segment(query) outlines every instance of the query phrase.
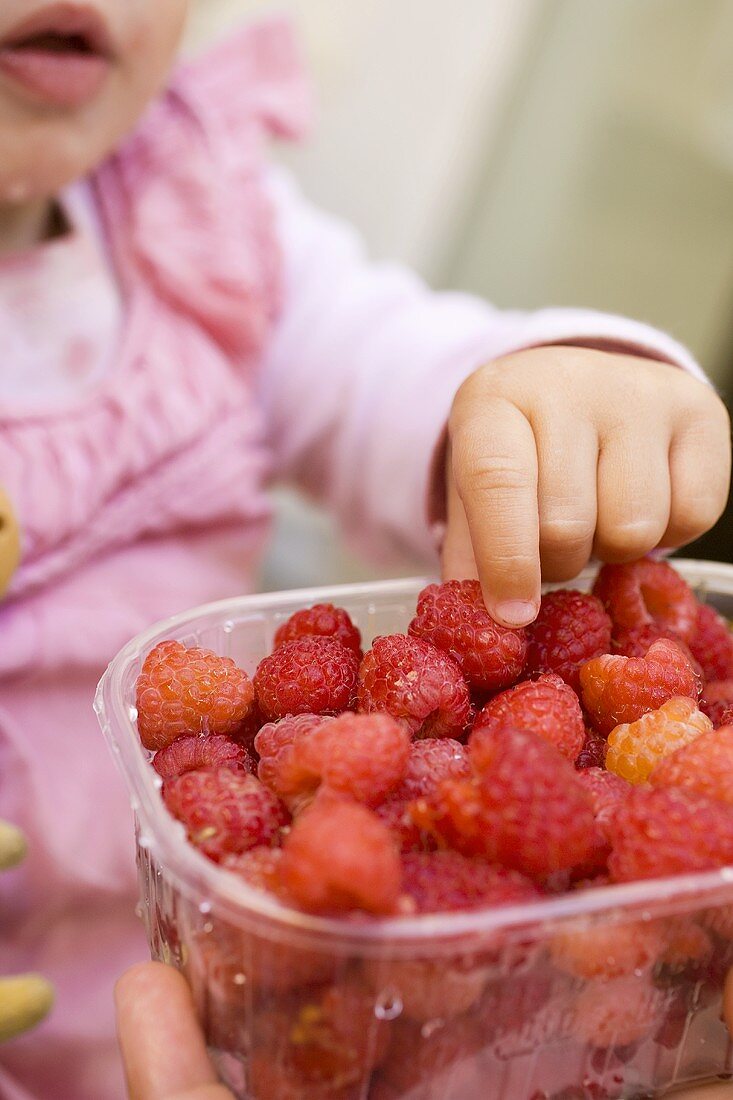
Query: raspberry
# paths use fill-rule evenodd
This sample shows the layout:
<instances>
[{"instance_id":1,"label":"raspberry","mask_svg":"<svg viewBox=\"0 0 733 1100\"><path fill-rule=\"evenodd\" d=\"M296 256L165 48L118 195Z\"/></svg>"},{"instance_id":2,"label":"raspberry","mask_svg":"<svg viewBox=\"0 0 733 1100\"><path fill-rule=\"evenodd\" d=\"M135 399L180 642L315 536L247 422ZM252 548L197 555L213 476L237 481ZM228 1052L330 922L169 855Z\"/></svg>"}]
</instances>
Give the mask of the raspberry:
<instances>
[{"instance_id":1,"label":"raspberry","mask_svg":"<svg viewBox=\"0 0 733 1100\"><path fill-rule=\"evenodd\" d=\"M451 656L459 665L470 687L481 691L494 692L510 685L520 676L526 656L527 642L526 631L509 629L495 623L486 610L478 580L444 582L427 586L419 595L416 614L409 626L409 634L424 639Z\"/></svg>"},{"instance_id":2,"label":"raspberry","mask_svg":"<svg viewBox=\"0 0 733 1100\"><path fill-rule=\"evenodd\" d=\"M610 650L611 638L611 621L597 597L575 590L568 589L553 591L543 596L537 618L527 629L528 644L525 675L530 676L548 672L557 674L577 692L579 688L579 667L585 662Z\"/></svg>"},{"instance_id":3,"label":"raspberry","mask_svg":"<svg viewBox=\"0 0 733 1100\"><path fill-rule=\"evenodd\" d=\"M348 708L353 701L358 667L358 656L333 638L306 637L301 639L284 643L261 661L256 671L254 679L257 701L264 716L270 721L292 714L309 713L335 715Z\"/></svg>"},{"instance_id":4,"label":"raspberry","mask_svg":"<svg viewBox=\"0 0 733 1100\"><path fill-rule=\"evenodd\" d=\"M286 895L304 910L321 913L339 913L358 909L377 914L389 914L395 911L400 892L401 870L399 854L388 828L367 808L357 803L328 799L318 801L297 819L285 841L279 869L280 884Z\"/></svg>"},{"instance_id":5,"label":"raspberry","mask_svg":"<svg viewBox=\"0 0 733 1100\"><path fill-rule=\"evenodd\" d=\"M252 775L223 768L215 770L203 770L188 772L165 782L163 789L164 801L170 813L185 825L189 840L211 859L218 862L227 854L237 854L255 846L274 843L288 822L288 816L278 799Z\"/></svg>"},{"instance_id":6,"label":"raspberry","mask_svg":"<svg viewBox=\"0 0 733 1100\"><path fill-rule=\"evenodd\" d=\"M659 709L644 715L635 722L618 725L609 736L606 768L634 784L644 783L658 763L680 748L693 742L703 733L711 729L711 722L697 707L693 700L683 697L674 697L662 705Z\"/></svg>"},{"instance_id":7,"label":"raspberry","mask_svg":"<svg viewBox=\"0 0 733 1100\"><path fill-rule=\"evenodd\" d=\"M258 766L258 778L270 789L281 798L285 792L280 779L281 773L292 755L292 747L298 735L307 734L325 722L333 721L332 717L305 713L285 717L275 722L267 723L261 727L254 740L254 746L260 758Z\"/></svg>"},{"instance_id":8,"label":"raspberry","mask_svg":"<svg viewBox=\"0 0 733 1100\"><path fill-rule=\"evenodd\" d=\"M469 725L472 714L471 700L467 684L456 663L433 645L417 637L395 634L375 639L371 650L366 653L359 668L357 695L358 709L365 712L385 711L396 718L404 720L413 736L423 738L460 737Z\"/></svg>"},{"instance_id":9,"label":"raspberry","mask_svg":"<svg viewBox=\"0 0 733 1100\"><path fill-rule=\"evenodd\" d=\"M361 634L346 611L329 603L324 603L296 611L276 629L273 649L287 642L310 636L334 638L361 658Z\"/></svg>"},{"instance_id":10,"label":"raspberry","mask_svg":"<svg viewBox=\"0 0 733 1100\"><path fill-rule=\"evenodd\" d=\"M607 743L605 739L592 733L587 732L584 744L575 762L576 769L580 771L589 768L604 768L607 750Z\"/></svg>"},{"instance_id":11,"label":"raspberry","mask_svg":"<svg viewBox=\"0 0 733 1100\"><path fill-rule=\"evenodd\" d=\"M652 785L656 787L679 787L695 791L709 798L733 805L733 726L725 726L717 729L707 729L691 743L666 757L656 766L649 777Z\"/></svg>"},{"instance_id":12,"label":"raspberry","mask_svg":"<svg viewBox=\"0 0 733 1100\"><path fill-rule=\"evenodd\" d=\"M418 740L411 744L406 768L401 781L393 791L390 797L407 801L429 796L443 779L469 777L471 771L467 751L463 745L450 738Z\"/></svg>"},{"instance_id":13,"label":"raspberry","mask_svg":"<svg viewBox=\"0 0 733 1100\"><path fill-rule=\"evenodd\" d=\"M551 943L551 954L554 965L572 975L585 978L599 978L612 979L651 969L660 957L668 942L668 936L661 921L628 921L616 923L596 923L584 928L571 923L564 930L553 935Z\"/></svg>"},{"instance_id":14,"label":"raspberry","mask_svg":"<svg viewBox=\"0 0 733 1100\"><path fill-rule=\"evenodd\" d=\"M287 1001L281 1001L274 1007L255 1013L252 1050L258 1060L248 1071L248 1085L254 1089L254 1095L262 1100L349 1100L356 1096L356 1088L385 1057L389 1038L387 1024L376 1016L374 997L363 985L349 979L325 990L304 991Z\"/></svg>"},{"instance_id":15,"label":"raspberry","mask_svg":"<svg viewBox=\"0 0 733 1100\"><path fill-rule=\"evenodd\" d=\"M611 648L613 653L628 657L644 657L652 645L657 641L664 639L670 639L680 644L680 639L665 630L655 623L651 622L635 627L619 631L614 636Z\"/></svg>"},{"instance_id":16,"label":"raspberry","mask_svg":"<svg viewBox=\"0 0 733 1100\"><path fill-rule=\"evenodd\" d=\"M687 696L697 701L700 691L700 682L689 660L677 644L669 640L654 642L644 658L628 658L620 656L606 655L593 659L581 668L582 701L599 732L609 734L618 724L634 722L644 714L657 709L672 696Z\"/></svg>"},{"instance_id":17,"label":"raspberry","mask_svg":"<svg viewBox=\"0 0 733 1100\"><path fill-rule=\"evenodd\" d=\"M184 735L156 753L152 763L154 768L163 779L169 779L186 772L201 769L214 769L220 767L228 767L234 770L243 770L251 773L255 770L254 761L245 747L222 735Z\"/></svg>"},{"instance_id":18,"label":"raspberry","mask_svg":"<svg viewBox=\"0 0 733 1100\"><path fill-rule=\"evenodd\" d=\"M417 824L436 836L438 840L468 855L479 855L534 877L542 877L583 865L592 858L599 844L591 803L580 783L573 767L558 751L534 734L509 729L486 734L472 749L476 780L443 780L433 798L419 800L413 804L412 815Z\"/></svg>"},{"instance_id":19,"label":"raspberry","mask_svg":"<svg viewBox=\"0 0 733 1100\"><path fill-rule=\"evenodd\" d=\"M697 601L690 587L668 562L645 558L635 562L622 564L607 564L601 567L592 592L600 599L613 621L614 633L652 623L688 642L694 633L697 614Z\"/></svg>"},{"instance_id":20,"label":"raspberry","mask_svg":"<svg viewBox=\"0 0 733 1100\"><path fill-rule=\"evenodd\" d=\"M612 825L613 816L617 808L625 799L632 788L628 782L619 776L600 768L592 767L586 769L578 774L578 779L585 790L591 802L596 821L602 832L607 836Z\"/></svg>"},{"instance_id":21,"label":"raspberry","mask_svg":"<svg viewBox=\"0 0 733 1100\"><path fill-rule=\"evenodd\" d=\"M275 893L277 887L279 862L282 856L282 849L259 845L237 855L227 855L222 862L222 866L242 879L249 885L256 889Z\"/></svg>"},{"instance_id":22,"label":"raspberry","mask_svg":"<svg viewBox=\"0 0 733 1100\"><path fill-rule=\"evenodd\" d=\"M434 838L421 830L413 820L410 810L411 801L396 797L392 795L374 808L375 815L389 828L394 842L401 852L421 852L434 850L436 846Z\"/></svg>"},{"instance_id":23,"label":"raspberry","mask_svg":"<svg viewBox=\"0 0 733 1100\"><path fill-rule=\"evenodd\" d=\"M484 1046L485 1036L479 1021L471 1016L459 1016L445 1021L428 1030L418 1022L405 1018L397 1021L387 1059L382 1071L385 1081L395 1089L397 1097L413 1097L417 1100L425 1100L429 1097L445 1096L477 1098L483 1094L478 1090L480 1085L486 1086L486 1079L477 1056ZM474 1089L463 1089L464 1077L467 1071L475 1081Z\"/></svg>"},{"instance_id":24,"label":"raspberry","mask_svg":"<svg viewBox=\"0 0 733 1100\"><path fill-rule=\"evenodd\" d=\"M145 748L152 750L162 749L179 737L189 733L234 734L245 719L253 704L254 690L251 680L230 658L223 658L208 650L186 647L175 640L159 643L146 657L136 687L137 722L141 740Z\"/></svg>"},{"instance_id":25,"label":"raspberry","mask_svg":"<svg viewBox=\"0 0 733 1100\"><path fill-rule=\"evenodd\" d=\"M386 714L359 715L347 712L331 721L297 734L290 749L281 754L277 762L276 790L290 808L296 810L312 799L321 784L330 791L375 806L399 783L405 772L410 751L410 737L405 727Z\"/></svg>"},{"instance_id":26,"label":"raspberry","mask_svg":"<svg viewBox=\"0 0 733 1100\"><path fill-rule=\"evenodd\" d=\"M404 911L427 912L447 912L525 903L539 899L542 895L534 883L518 873L454 851L445 850L431 853L417 852L404 854L402 860L403 875L402 892L409 897L409 906L404 906Z\"/></svg>"},{"instance_id":27,"label":"raspberry","mask_svg":"<svg viewBox=\"0 0 733 1100\"><path fill-rule=\"evenodd\" d=\"M600 1048L623 1047L645 1038L661 1020L666 1002L665 995L655 988L646 977L625 976L609 981L590 981L576 997L573 1015L573 1030L577 1038L584 1042Z\"/></svg>"},{"instance_id":28,"label":"raspberry","mask_svg":"<svg viewBox=\"0 0 733 1100\"><path fill-rule=\"evenodd\" d=\"M402 1010L407 1018L423 1022L457 1016L471 1009L481 997L486 983L486 968L477 966L474 958L469 956L464 959L437 958L429 959L366 960L363 965L365 977L375 991L390 990L401 1002Z\"/></svg>"},{"instance_id":29,"label":"raspberry","mask_svg":"<svg viewBox=\"0 0 733 1100\"><path fill-rule=\"evenodd\" d=\"M669 930L668 940L659 962L665 969L667 978L677 975L689 975L690 971L699 973L700 969L709 961L714 951L714 945L708 932L690 919L680 918L679 922L673 922Z\"/></svg>"},{"instance_id":30,"label":"raspberry","mask_svg":"<svg viewBox=\"0 0 733 1100\"><path fill-rule=\"evenodd\" d=\"M493 698L478 715L469 742L470 753L478 740L486 733L508 726L534 733L553 745L569 760L574 761L585 743L585 728L579 701L574 691L558 675L542 675L535 681L525 680Z\"/></svg>"},{"instance_id":31,"label":"raspberry","mask_svg":"<svg viewBox=\"0 0 733 1100\"><path fill-rule=\"evenodd\" d=\"M733 817L728 806L688 790L636 788L615 813L613 847L608 868L614 881L621 882L713 869L733 862Z\"/></svg>"},{"instance_id":32,"label":"raspberry","mask_svg":"<svg viewBox=\"0 0 733 1100\"><path fill-rule=\"evenodd\" d=\"M693 655L700 664L704 679L713 681L733 678L733 635L729 624L713 607L699 603L694 631L689 643Z\"/></svg>"},{"instance_id":33,"label":"raspberry","mask_svg":"<svg viewBox=\"0 0 733 1100\"><path fill-rule=\"evenodd\" d=\"M715 727L733 723L733 678L724 680L708 682L705 686L703 697L700 703L700 708L711 720Z\"/></svg>"}]
</instances>

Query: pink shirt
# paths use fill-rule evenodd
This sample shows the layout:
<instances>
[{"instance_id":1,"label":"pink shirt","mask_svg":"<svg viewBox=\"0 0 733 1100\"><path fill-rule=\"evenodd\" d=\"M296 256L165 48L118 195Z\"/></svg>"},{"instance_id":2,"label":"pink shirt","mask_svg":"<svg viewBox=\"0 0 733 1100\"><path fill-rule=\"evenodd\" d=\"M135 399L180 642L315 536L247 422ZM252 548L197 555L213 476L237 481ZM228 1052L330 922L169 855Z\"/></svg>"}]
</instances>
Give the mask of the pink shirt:
<instances>
[{"instance_id":1,"label":"pink shirt","mask_svg":"<svg viewBox=\"0 0 733 1100\"><path fill-rule=\"evenodd\" d=\"M147 953L134 911L136 892L130 810L91 711L92 691L105 663L128 638L153 621L192 605L248 590L269 529L268 485L275 479L292 480L334 510L359 547L385 560L397 551L433 560L433 544L426 513L430 460L458 385L478 365L501 354L540 343L573 342L648 354L701 374L683 347L644 325L589 312L506 313L462 294L433 294L413 275L399 267L370 265L354 232L306 203L289 178L266 167L261 144L268 135L297 136L306 124L308 100L287 27L275 20L256 26L181 72L121 149L74 194L93 219L78 229L100 245L92 287L77 273L64 337L85 344L88 372L45 368L43 402L26 382L35 360L0 383L0 475L17 507L23 530L23 561L0 615L0 814L24 826L33 846L27 864L3 879L4 920L0 972L38 968L57 983L57 1010L39 1030L0 1049L0 1096L5 1100L112 1100L123 1095L113 1036L111 983L124 967ZM28 305L40 325L58 316L54 242L20 264L41 264L45 300ZM24 337L3 309L13 273L0 269L0 316L16 342Z\"/></svg>"}]
</instances>

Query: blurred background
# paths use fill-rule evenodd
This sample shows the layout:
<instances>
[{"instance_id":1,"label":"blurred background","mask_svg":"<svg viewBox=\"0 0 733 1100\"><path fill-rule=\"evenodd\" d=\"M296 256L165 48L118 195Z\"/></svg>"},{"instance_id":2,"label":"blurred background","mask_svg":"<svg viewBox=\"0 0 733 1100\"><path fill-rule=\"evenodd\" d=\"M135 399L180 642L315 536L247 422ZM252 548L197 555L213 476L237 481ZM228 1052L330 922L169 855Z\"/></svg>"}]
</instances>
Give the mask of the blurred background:
<instances>
[{"instance_id":1,"label":"blurred background","mask_svg":"<svg viewBox=\"0 0 733 1100\"><path fill-rule=\"evenodd\" d=\"M290 13L299 28L317 94L318 127L307 147L275 151L296 174L309 197L359 226L375 256L402 259L436 286L468 289L512 309L575 304L624 313L663 327L688 345L729 400L733 394L733 0L452 0L284 0L277 7ZM279 588L364 578L378 575L343 546L326 518L289 493L278 496L278 534L266 566L262 587ZM188 48L196 52L231 26L272 7L254 0L196 0ZM730 512L694 553L731 561L733 524Z\"/></svg>"}]
</instances>

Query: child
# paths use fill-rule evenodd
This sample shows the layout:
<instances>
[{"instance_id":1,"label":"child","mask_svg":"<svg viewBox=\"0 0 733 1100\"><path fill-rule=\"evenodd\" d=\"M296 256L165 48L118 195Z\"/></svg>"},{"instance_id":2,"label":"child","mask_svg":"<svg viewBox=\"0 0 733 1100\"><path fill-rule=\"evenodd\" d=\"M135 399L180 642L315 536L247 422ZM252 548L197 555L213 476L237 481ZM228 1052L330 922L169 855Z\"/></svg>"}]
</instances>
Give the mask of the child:
<instances>
[{"instance_id":1,"label":"child","mask_svg":"<svg viewBox=\"0 0 733 1100\"><path fill-rule=\"evenodd\" d=\"M727 414L687 353L670 339L638 324L585 312L502 313L463 295L433 295L404 270L368 266L351 231L310 207L286 178L266 166L262 145L268 134L295 136L305 127L307 98L285 25L264 22L183 71L162 91L184 21L187 0L93 0L49 6L46 0L0 0L0 308L4 350L0 370L0 477L21 527L21 559L0 612L0 816L24 828L31 852L6 897L0 973L40 970L57 986L57 1007L45 1025L0 1052L0 1095L17 1100L114 1100L122 1088L112 1033L112 979L146 951L133 911L136 894L127 801L91 712L92 692L103 666L123 642L150 622L197 603L240 593L250 585L268 530L267 484L286 477L327 504L373 556L398 548L431 560L436 529L444 524L443 565L448 575L480 575L489 609L504 624L527 624L537 609L540 577L570 579L591 555L620 560L691 539L715 522L725 502L729 465Z\"/></svg>"}]
</instances>

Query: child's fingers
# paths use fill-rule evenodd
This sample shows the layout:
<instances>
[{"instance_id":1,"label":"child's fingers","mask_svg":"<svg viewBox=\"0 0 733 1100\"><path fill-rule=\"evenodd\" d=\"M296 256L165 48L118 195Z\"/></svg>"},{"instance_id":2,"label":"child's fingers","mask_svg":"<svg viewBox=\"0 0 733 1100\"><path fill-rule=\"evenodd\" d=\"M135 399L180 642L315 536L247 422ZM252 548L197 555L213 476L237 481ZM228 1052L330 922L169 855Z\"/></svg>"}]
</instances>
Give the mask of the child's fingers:
<instances>
[{"instance_id":1,"label":"child's fingers","mask_svg":"<svg viewBox=\"0 0 733 1100\"><path fill-rule=\"evenodd\" d=\"M451 422L452 464L457 488L464 506L485 603L492 617L505 625L514 627L528 624L536 616L540 599L539 529L537 497L537 453L532 426L517 407L504 399L490 399L481 403L480 410L470 401L456 402Z\"/></svg>"},{"instance_id":2,"label":"child's fingers","mask_svg":"<svg viewBox=\"0 0 733 1100\"><path fill-rule=\"evenodd\" d=\"M597 557L605 561L627 561L641 557L658 545L667 528L670 514L671 495L668 450L669 443L659 427L639 423L626 426L619 432L601 441L601 450L598 465L598 513L594 551Z\"/></svg>"},{"instance_id":3,"label":"child's fingers","mask_svg":"<svg viewBox=\"0 0 733 1100\"><path fill-rule=\"evenodd\" d=\"M587 563L591 555L597 519L596 474L598 455L598 438L590 421L554 415L536 430L539 472L538 494L540 527L540 551L543 579L551 581L567 581L577 576Z\"/></svg>"},{"instance_id":4,"label":"child's fingers","mask_svg":"<svg viewBox=\"0 0 733 1100\"><path fill-rule=\"evenodd\" d=\"M451 456L449 450L446 473L446 497L447 501L446 530L441 552L442 576L444 580L479 579L466 514L458 492L452 470Z\"/></svg>"},{"instance_id":5,"label":"child's fingers","mask_svg":"<svg viewBox=\"0 0 733 1100\"><path fill-rule=\"evenodd\" d=\"M146 963L132 968L118 982L115 991L119 1041L125 1068L130 1100L216 1100L232 1100L230 1093L219 1085L207 1054L203 1038L197 1023L189 989L183 977L172 968L159 963Z\"/></svg>"},{"instance_id":6,"label":"child's fingers","mask_svg":"<svg viewBox=\"0 0 733 1100\"><path fill-rule=\"evenodd\" d=\"M685 426L673 439L669 457L671 484L671 508L668 526L660 545L671 547L681 546L699 536L712 527L724 510L727 498L730 474L729 423L725 414L717 417L712 416Z\"/></svg>"}]
</instances>

